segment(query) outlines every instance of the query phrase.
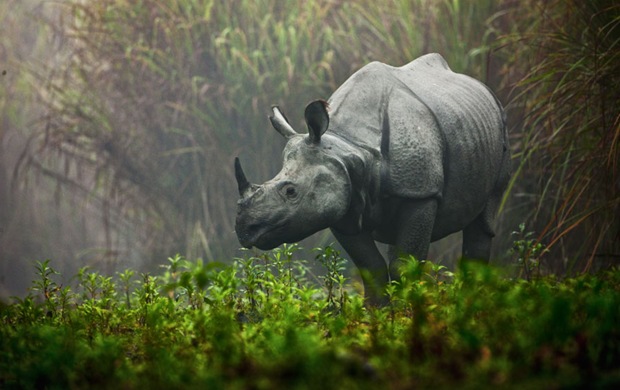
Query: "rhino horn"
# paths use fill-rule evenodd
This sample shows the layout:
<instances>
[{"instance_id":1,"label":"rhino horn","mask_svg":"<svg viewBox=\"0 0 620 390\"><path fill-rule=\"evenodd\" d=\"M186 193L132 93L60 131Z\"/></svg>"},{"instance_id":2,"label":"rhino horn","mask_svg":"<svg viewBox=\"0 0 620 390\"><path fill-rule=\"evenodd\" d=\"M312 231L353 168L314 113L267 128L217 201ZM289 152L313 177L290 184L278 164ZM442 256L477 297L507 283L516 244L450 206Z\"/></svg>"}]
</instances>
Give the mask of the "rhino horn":
<instances>
[{"instance_id":1,"label":"rhino horn","mask_svg":"<svg viewBox=\"0 0 620 390\"><path fill-rule=\"evenodd\" d=\"M240 196L243 196L251 186L244 173L239 159L237 156L235 159L235 175L237 182Z\"/></svg>"},{"instance_id":2,"label":"rhino horn","mask_svg":"<svg viewBox=\"0 0 620 390\"><path fill-rule=\"evenodd\" d=\"M308 127L310 140L314 143L320 143L320 138L328 128L329 124L329 116L328 112L329 104L323 100L317 100L308 104L305 110L305 119Z\"/></svg>"},{"instance_id":3,"label":"rhino horn","mask_svg":"<svg viewBox=\"0 0 620 390\"><path fill-rule=\"evenodd\" d=\"M288 139L298 134L292 127L289 123L287 119L277 106L272 106L273 115L269 117L272 124L276 131L277 131L283 136Z\"/></svg>"}]
</instances>

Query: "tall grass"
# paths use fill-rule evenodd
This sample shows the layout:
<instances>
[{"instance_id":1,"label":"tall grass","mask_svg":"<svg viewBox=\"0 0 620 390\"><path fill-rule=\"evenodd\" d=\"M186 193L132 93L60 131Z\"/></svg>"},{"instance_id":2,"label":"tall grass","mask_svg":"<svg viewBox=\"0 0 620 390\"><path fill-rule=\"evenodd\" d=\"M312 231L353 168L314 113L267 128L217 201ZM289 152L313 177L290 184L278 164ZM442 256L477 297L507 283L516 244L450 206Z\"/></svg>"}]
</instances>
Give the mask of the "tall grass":
<instances>
[{"instance_id":1,"label":"tall grass","mask_svg":"<svg viewBox=\"0 0 620 390\"><path fill-rule=\"evenodd\" d=\"M45 113L38 96L41 80L36 77L37 64L45 63L52 71L58 63L58 57L51 55L56 52L57 42L47 25L41 22L44 12L39 0L9 0L0 2L0 295L7 296L15 292L20 283L28 283L30 268L27 264L28 260L42 255L42 252L52 252L59 257L72 257L76 254L68 249L68 242L84 235L89 235L88 246L93 245L96 233L73 221L87 218L88 214L77 208L75 198L82 198L84 194L67 193L61 184L63 180L51 180L39 175L21 175L16 166L27 158L23 152L32 128L40 126ZM62 197L64 202L55 202Z\"/></svg>"},{"instance_id":2,"label":"tall grass","mask_svg":"<svg viewBox=\"0 0 620 390\"><path fill-rule=\"evenodd\" d=\"M620 141L620 6L614 1L553 1L543 3L527 2L528 12L515 12L520 30L508 37L513 55L507 61L517 72L521 72L512 105L523 113L522 131L516 134L516 151L521 164L513 181L520 182L522 192L531 194L534 204L530 217L539 232L538 240L545 242L553 257L552 269L559 272L569 269L581 271L611 263L617 263L620 257Z\"/></svg>"},{"instance_id":3,"label":"tall grass","mask_svg":"<svg viewBox=\"0 0 620 390\"><path fill-rule=\"evenodd\" d=\"M329 63L322 57L330 55L322 39L310 40L310 29L301 33L291 27L298 21L274 19L275 2L233 2L145 1L133 4L115 1L93 3L69 2L62 4L64 14L70 16L57 28L67 39L68 61L63 72L52 76L43 92L50 113L44 128L38 135L45 150L59 152L75 165L75 170L60 173L77 184L80 170L91 170L93 189L113 207L145 226L142 244L151 249L173 248L210 257L221 254L221 248L235 245L231 241L234 185L228 162L232 153L241 153L240 145L248 145L249 159L276 155L279 145L265 130L264 112L272 104L283 100L300 105L304 99L288 89L296 84L304 94L312 94L312 87L327 90ZM282 10L281 17L297 14L297 18L311 20L325 5L314 3L299 8L290 2L290 10ZM268 158L265 164L257 164L251 174L266 177L275 164ZM320 26L315 18L315 30Z\"/></svg>"},{"instance_id":4,"label":"tall grass","mask_svg":"<svg viewBox=\"0 0 620 390\"><path fill-rule=\"evenodd\" d=\"M99 199L110 248L114 249L119 226L126 223L137 228L133 236L136 245L147 253L181 252L193 257L219 258L231 255L231 248L238 247L233 231L235 192L231 160L234 154L251 163L247 172L252 180L263 181L276 172L283 141L269 128L266 114L273 103L281 105L295 126L302 130L301 109L309 100L328 97L350 74L372 59L400 66L427 51L440 51L457 69L480 77L485 71L490 25L485 22L494 11L492 2L366 1L351 2L250 0L218 1L173 0L143 0L136 2L112 0L89 2L71 0L54 4L63 17L49 22L59 39L63 62L50 67L44 65L36 71L39 78L38 90L47 110L43 123L34 134L28 154L28 166L74 188L82 188L89 194L86 199ZM106 256L119 256L112 249Z\"/></svg>"},{"instance_id":5,"label":"tall grass","mask_svg":"<svg viewBox=\"0 0 620 390\"><path fill-rule=\"evenodd\" d=\"M44 2L40 8L31 0L34 18L21 17L37 27L26 45L8 37L23 35L12 10L13 0L0 7L2 55L9 53L9 73L1 78L2 148L10 148L8 132L30 137L20 165L13 171L14 161L0 155L0 196L23 200L29 210L13 212L7 202L0 204L0 215L10 233L0 237L3 245L46 248L68 241L44 230L56 218L35 207L41 197L71 198L63 207L88 204L98 212L103 232L97 236L104 250L83 247L94 244L85 238L79 260L107 260L112 264L132 252L148 260L155 253L183 253L190 257L229 258L238 244L234 235L235 189L231 159L238 154L248 163L248 175L252 181L264 181L278 170L283 139L270 129L266 118L270 105L280 104L296 128L303 129L301 110L312 99L329 96L351 73L373 59L399 66L426 52L441 52L453 69L487 81L508 106L512 152L518 161L507 198L506 219L512 226L500 228L497 242L506 246L511 231L522 222L537 233L537 243L548 247L540 261L552 271L587 270L617 261L620 252L619 191L620 128L618 78L619 7L611 1L492 2L406 0L337 2L275 1L144 0L131 2L117 0ZM25 50L55 52L46 60L23 55ZM71 219L81 218L80 227L88 226L89 216L79 216L83 207L71 210ZM16 236L36 231L37 243ZM92 236L91 228L81 228L78 235ZM51 180L32 180L34 171ZM8 182L12 180L15 193L7 192Z\"/></svg>"},{"instance_id":6,"label":"tall grass","mask_svg":"<svg viewBox=\"0 0 620 390\"><path fill-rule=\"evenodd\" d=\"M488 55L497 29L496 22L496 15L501 9L501 3L485 0L477 2L453 0L448 1L406 0L393 0L390 4L370 1L358 1L351 4L351 12L355 17L344 22L352 24L347 30L355 31L365 52L373 59L390 62L395 65L402 65L423 54L434 52L441 53L454 71L467 73L481 80L486 80L486 66L489 59Z\"/></svg>"}]
</instances>

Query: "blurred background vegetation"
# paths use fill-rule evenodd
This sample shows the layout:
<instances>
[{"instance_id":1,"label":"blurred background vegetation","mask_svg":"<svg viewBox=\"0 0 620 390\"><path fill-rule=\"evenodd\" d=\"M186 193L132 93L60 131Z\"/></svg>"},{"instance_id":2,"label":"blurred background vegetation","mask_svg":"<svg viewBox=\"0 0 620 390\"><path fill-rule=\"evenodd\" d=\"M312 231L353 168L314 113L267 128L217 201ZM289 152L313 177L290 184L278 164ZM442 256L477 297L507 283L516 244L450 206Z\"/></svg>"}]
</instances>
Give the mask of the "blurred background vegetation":
<instances>
[{"instance_id":1,"label":"blurred background vegetation","mask_svg":"<svg viewBox=\"0 0 620 390\"><path fill-rule=\"evenodd\" d=\"M70 275L86 264L110 273L129 267L148 271L175 253L212 260L231 260L239 246L234 233L236 190L232 166L234 156L242 156L250 179L260 183L278 172L284 140L267 124L270 105L279 104L297 129L303 129L302 111L307 101L327 97L356 70L373 59L398 66L428 52L440 52L455 71L466 73L489 84L508 108L514 175L499 218L494 256L499 264L520 261L523 267L563 274L603 268L620 262L620 5L611 0L478 0L303 1L249 0L4 0L0 9L0 295L19 294L32 279L32 261L52 258L63 274ZM452 261L461 249L458 235L434 245L430 257ZM321 233L304 245L308 248L333 241L328 233ZM514 241L522 242L517 258L507 254ZM541 255L540 244L549 249Z\"/></svg>"}]
</instances>

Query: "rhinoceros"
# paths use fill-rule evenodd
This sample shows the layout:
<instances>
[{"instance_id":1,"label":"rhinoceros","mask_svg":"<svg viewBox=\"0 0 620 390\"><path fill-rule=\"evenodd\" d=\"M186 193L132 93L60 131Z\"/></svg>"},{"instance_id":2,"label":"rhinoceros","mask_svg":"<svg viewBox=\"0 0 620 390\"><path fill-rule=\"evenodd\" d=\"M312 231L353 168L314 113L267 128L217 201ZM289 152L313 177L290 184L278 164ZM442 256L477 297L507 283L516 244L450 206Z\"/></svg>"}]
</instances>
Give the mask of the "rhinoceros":
<instances>
[{"instance_id":1,"label":"rhinoceros","mask_svg":"<svg viewBox=\"0 0 620 390\"><path fill-rule=\"evenodd\" d=\"M463 231L462 257L488 262L494 232L492 223L510 176L510 157L504 111L500 102L484 84L468 76L453 72L440 54L427 54L399 68L375 61L361 68L339 87L327 101L317 100L305 107L306 135L296 132L278 107L272 107L271 125L288 140L283 152L283 167L275 177L261 185L252 184L246 178L238 158L235 159L235 172L240 198L237 204L236 233L241 244L247 248L271 249L285 243L296 242L328 227L361 272L367 302L380 305L386 301L381 289L399 277L399 264L403 254L410 254L419 259L426 259L430 243L458 231ZM374 241L389 244L387 263Z\"/></svg>"}]
</instances>

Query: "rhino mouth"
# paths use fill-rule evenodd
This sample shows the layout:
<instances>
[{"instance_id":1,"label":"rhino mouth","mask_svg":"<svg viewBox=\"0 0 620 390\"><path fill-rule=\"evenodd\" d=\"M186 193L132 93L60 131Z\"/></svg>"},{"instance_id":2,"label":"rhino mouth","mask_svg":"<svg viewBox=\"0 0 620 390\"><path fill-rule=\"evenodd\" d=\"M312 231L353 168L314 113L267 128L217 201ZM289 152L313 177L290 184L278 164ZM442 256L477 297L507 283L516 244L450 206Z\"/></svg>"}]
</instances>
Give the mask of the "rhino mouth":
<instances>
[{"instance_id":1,"label":"rhino mouth","mask_svg":"<svg viewBox=\"0 0 620 390\"><path fill-rule=\"evenodd\" d=\"M282 236L281 231L285 230L286 223L272 226L261 224L254 224L250 225L245 229L237 230L237 235L242 246L249 249L255 247L261 250L270 250L280 245L286 241L277 238Z\"/></svg>"}]
</instances>

